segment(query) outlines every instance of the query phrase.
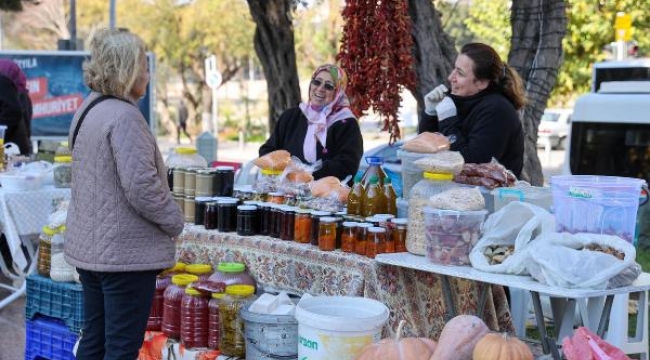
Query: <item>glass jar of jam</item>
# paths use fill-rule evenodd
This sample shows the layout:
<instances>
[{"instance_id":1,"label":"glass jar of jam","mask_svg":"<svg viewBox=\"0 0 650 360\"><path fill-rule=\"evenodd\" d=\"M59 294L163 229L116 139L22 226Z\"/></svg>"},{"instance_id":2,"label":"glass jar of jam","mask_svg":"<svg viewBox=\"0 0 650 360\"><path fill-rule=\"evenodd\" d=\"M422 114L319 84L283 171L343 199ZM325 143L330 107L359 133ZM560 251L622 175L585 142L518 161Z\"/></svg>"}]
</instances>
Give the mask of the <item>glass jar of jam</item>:
<instances>
[{"instance_id":1,"label":"glass jar of jam","mask_svg":"<svg viewBox=\"0 0 650 360\"><path fill-rule=\"evenodd\" d=\"M368 233L368 229L374 225L370 223L361 222L357 224L356 238L355 248L354 252L360 255L366 255L366 240Z\"/></svg>"},{"instance_id":2,"label":"glass jar of jam","mask_svg":"<svg viewBox=\"0 0 650 360\"><path fill-rule=\"evenodd\" d=\"M269 192L267 196L267 201L271 203L280 204L284 204L284 194L281 192Z\"/></svg>"},{"instance_id":3,"label":"glass jar of jam","mask_svg":"<svg viewBox=\"0 0 650 360\"><path fill-rule=\"evenodd\" d=\"M185 170L184 187L184 195L185 197L189 196L193 197L195 196L196 188L196 175L197 169L195 168L188 168Z\"/></svg>"},{"instance_id":4,"label":"glass jar of jam","mask_svg":"<svg viewBox=\"0 0 650 360\"><path fill-rule=\"evenodd\" d=\"M318 243L319 231L319 222L320 218L332 215L331 213L326 211L312 211L311 216L311 232L310 241L313 246L318 246L319 242Z\"/></svg>"},{"instance_id":5,"label":"glass jar of jam","mask_svg":"<svg viewBox=\"0 0 650 360\"><path fill-rule=\"evenodd\" d=\"M378 254L384 253L385 242L386 238L386 229L381 227L371 227L368 229L368 233L366 237L366 256L370 258L374 258Z\"/></svg>"},{"instance_id":6,"label":"glass jar of jam","mask_svg":"<svg viewBox=\"0 0 650 360\"><path fill-rule=\"evenodd\" d=\"M195 209L194 210L194 224L197 225L204 225L205 213L206 206L207 202L211 201L211 197L196 197L194 200Z\"/></svg>"},{"instance_id":7,"label":"glass jar of jam","mask_svg":"<svg viewBox=\"0 0 650 360\"><path fill-rule=\"evenodd\" d=\"M356 234L357 222L342 222L341 243L341 250L345 252L354 252L356 243Z\"/></svg>"},{"instance_id":8,"label":"glass jar of jam","mask_svg":"<svg viewBox=\"0 0 650 360\"><path fill-rule=\"evenodd\" d=\"M234 175L235 171L233 166L217 166L216 171L214 177L213 187L213 191L216 196L233 196L234 186Z\"/></svg>"},{"instance_id":9,"label":"glass jar of jam","mask_svg":"<svg viewBox=\"0 0 650 360\"><path fill-rule=\"evenodd\" d=\"M213 200L206 202L205 208L204 221L204 227L209 230L217 229L218 223L217 225L218 213L217 202Z\"/></svg>"},{"instance_id":10,"label":"glass jar of jam","mask_svg":"<svg viewBox=\"0 0 650 360\"><path fill-rule=\"evenodd\" d=\"M194 348L207 347L208 343L208 322L209 318L208 307L208 303L209 299L205 297L197 290L190 287L187 287L181 301L181 305L180 340L186 349Z\"/></svg>"},{"instance_id":11,"label":"glass jar of jam","mask_svg":"<svg viewBox=\"0 0 650 360\"><path fill-rule=\"evenodd\" d=\"M219 232L232 232L236 231L236 221L237 223L236 213L237 199L226 198L228 199L222 199L217 202L218 211L217 228Z\"/></svg>"},{"instance_id":12,"label":"glass jar of jam","mask_svg":"<svg viewBox=\"0 0 650 360\"><path fill-rule=\"evenodd\" d=\"M237 234L243 236L250 236L254 235L258 233L259 226L258 215L258 208L254 205L238 205L237 208Z\"/></svg>"},{"instance_id":13,"label":"glass jar of jam","mask_svg":"<svg viewBox=\"0 0 650 360\"><path fill-rule=\"evenodd\" d=\"M390 233L390 238L394 245L395 252L405 252L407 251L405 243L406 243L407 229L408 224L406 218L396 218L391 220L391 223L393 226ZM387 247L386 252L388 252L388 245Z\"/></svg>"},{"instance_id":14,"label":"glass jar of jam","mask_svg":"<svg viewBox=\"0 0 650 360\"><path fill-rule=\"evenodd\" d=\"M336 249L336 217L324 216L319 219L319 227L318 246L321 251L332 251Z\"/></svg>"},{"instance_id":15,"label":"glass jar of jam","mask_svg":"<svg viewBox=\"0 0 650 360\"><path fill-rule=\"evenodd\" d=\"M284 206L282 209L282 217L280 237L283 240L294 240L294 232L295 214L296 208L291 206Z\"/></svg>"},{"instance_id":16,"label":"glass jar of jam","mask_svg":"<svg viewBox=\"0 0 650 360\"><path fill-rule=\"evenodd\" d=\"M213 183L215 172L211 169L196 169L195 184L195 197L210 197L214 196L213 187Z\"/></svg>"},{"instance_id":17,"label":"glass jar of jam","mask_svg":"<svg viewBox=\"0 0 650 360\"><path fill-rule=\"evenodd\" d=\"M172 283L166 289L164 293L163 308L163 317L161 325L161 330L168 338L175 339L180 339L181 305L182 298L185 292L185 288L191 283L198 280L197 276L188 274L179 274L172 277Z\"/></svg>"},{"instance_id":18,"label":"glass jar of jam","mask_svg":"<svg viewBox=\"0 0 650 360\"><path fill-rule=\"evenodd\" d=\"M246 342L244 328L244 322L239 315L240 309L249 305L255 299L254 292L254 287L249 285L234 285L226 287L226 294L219 304L220 328L221 337L220 348L222 355L241 358L245 356L245 344Z\"/></svg>"},{"instance_id":19,"label":"glass jar of jam","mask_svg":"<svg viewBox=\"0 0 650 360\"><path fill-rule=\"evenodd\" d=\"M259 234L267 236L270 234L271 222L271 210L270 203L264 202L260 202L258 206L259 207L260 227Z\"/></svg>"},{"instance_id":20,"label":"glass jar of jam","mask_svg":"<svg viewBox=\"0 0 650 360\"><path fill-rule=\"evenodd\" d=\"M280 238L280 233L281 229L280 224L282 219L282 215L281 206L275 203L270 203L269 229L269 236L275 238Z\"/></svg>"},{"instance_id":21,"label":"glass jar of jam","mask_svg":"<svg viewBox=\"0 0 650 360\"><path fill-rule=\"evenodd\" d=\"M189 223L193 223L195 220L195 198L192 196L185 196L184 199L183 213L184 215L184 221Z\"/></svg>"},{"instance_id":22,"label":"glass jar of jam","mask_svg":"<svg viewBox=\"0 0 650 360\"><path fill-rule=\"evenodd\" d=\"M311 211L306 209L297 209L295 214L294 221L294 241L301 243L310 243L311 227Z\"/></svg>"},{"instance_id":23,"label":"glass jar of jam","mask_svg":"<svg viewBox=\"0 0 650 360\"><path fill-rule=\"evenodd\" d=\"M174 167L172 176L173 178L173 184L172 191L173 195L182 196L184 196L184 185L185 173L186 169L181 167L177 168L175 168Z\"/></svg>"}]
</instances>

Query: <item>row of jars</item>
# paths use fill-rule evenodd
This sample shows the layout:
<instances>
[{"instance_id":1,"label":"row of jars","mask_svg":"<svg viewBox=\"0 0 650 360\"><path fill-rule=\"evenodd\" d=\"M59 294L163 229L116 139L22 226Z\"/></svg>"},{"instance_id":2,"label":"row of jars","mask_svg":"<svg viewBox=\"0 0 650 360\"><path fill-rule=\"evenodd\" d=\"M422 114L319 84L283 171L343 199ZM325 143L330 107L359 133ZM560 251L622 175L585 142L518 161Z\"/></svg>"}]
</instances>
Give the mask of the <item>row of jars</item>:
<instances>
[{"instance_id":1,"label":"row of jars","mask_svg":"<svg viewBox=\"0 0 650 360\"><path fill-rule=\"evenodd\" d=\"M215 273L210 276L211 266L207 264L179 264L158 276L156 284L156 289L147 326L148 330L161 331L170 338L179 340L187 348L203 348L220 349L225 356L243 356L245 347L243 336L243 321L233 317L233 313L238 314L239 308L252 299L255 291L254 280L246 274L244 263L220 263ZM217 292L206 293L204 289L199 290L199 284L206 281L226 284L224 293L222 288Z\"/></svg>"},{"instance_id":2,"label":"row of jars","mask_svg":"<svg viewBox=\"0 0 650 360\"><path fill-rule=\"evenodd\" d=\"M168 171L168 181L170 190L174 196L192 197L233 196L234 186L234 177L235 171L233 166L218 166L214 168L200 168L188 167L170 168Z\"/></svg>"}]
</instances>

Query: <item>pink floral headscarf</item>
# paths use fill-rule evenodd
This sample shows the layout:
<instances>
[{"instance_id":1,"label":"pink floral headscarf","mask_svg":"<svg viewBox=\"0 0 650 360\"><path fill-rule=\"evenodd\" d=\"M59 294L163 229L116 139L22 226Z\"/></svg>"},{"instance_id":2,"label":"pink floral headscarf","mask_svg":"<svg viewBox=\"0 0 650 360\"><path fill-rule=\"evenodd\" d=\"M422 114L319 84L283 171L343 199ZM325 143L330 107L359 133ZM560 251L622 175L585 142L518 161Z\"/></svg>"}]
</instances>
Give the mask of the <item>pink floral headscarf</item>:
<instances>
[{"instance_id":1,"label":"pink floral headscarf","mask_svg":"<svg viewBox=\"0 0 650 360\"><path fill-rule=\"evenodd\" d=\"M347 84L347 76L344 70L336 65L326 64L316 69L311 78L313 80L321 71L326 71L332 76L335 86L335 93L334 100L321 108L311 105L311 93L307 103L302 102L299 106L309 123L308 128L303 147L304 156L306 161L314 164L317 160L317 140L324 148L323 152L327 152L326 145L327 129L333 124L338 121L351 118L357 119L349 108L349 101L345 91Z\"/></svg>"}]
</instances>

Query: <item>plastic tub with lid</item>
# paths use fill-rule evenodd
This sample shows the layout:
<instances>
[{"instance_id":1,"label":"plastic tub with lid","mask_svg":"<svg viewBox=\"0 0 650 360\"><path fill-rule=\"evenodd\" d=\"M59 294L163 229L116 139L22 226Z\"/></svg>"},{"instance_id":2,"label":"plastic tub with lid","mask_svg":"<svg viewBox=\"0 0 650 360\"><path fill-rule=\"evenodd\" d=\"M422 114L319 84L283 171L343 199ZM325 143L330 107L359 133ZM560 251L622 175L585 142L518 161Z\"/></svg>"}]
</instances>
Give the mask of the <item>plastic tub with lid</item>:
<instances>
[{"instance_id":1,"label":"plastic tub with lid","mask_svg":"<svg viewBox=\"0 0 650 360\"><path fill-rule=\"evenodd\" d=\"M190 167L194 167L203 168L207 167L207 162L202 156L198 154L197 149L192 147L175 147L172 151L168 157L165 162L167 168Z\"/></svg>"}]
</instances>

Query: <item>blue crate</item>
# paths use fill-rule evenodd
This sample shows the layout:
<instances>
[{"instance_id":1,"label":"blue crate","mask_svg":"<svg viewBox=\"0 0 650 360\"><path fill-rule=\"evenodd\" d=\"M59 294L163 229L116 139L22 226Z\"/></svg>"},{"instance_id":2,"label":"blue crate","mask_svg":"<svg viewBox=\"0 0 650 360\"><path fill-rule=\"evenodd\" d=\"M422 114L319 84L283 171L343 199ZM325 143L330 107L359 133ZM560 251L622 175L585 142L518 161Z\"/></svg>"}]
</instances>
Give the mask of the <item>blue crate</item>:
<instances>
[{"instance_id":1,"label":"blue crate","mask_svg":"<svg viewBox=\"0 0 650 360\"><path fill-rule=\"evenodd\" d=\"M52 360L76 360L72 352L75 344L78 339L78 333L71 332L66 325L59 320L51 318L38 316L32 320L26 320L25 360L39 360L43 359Z\"/></svg>"},{"instance_id":2,"label":"blue crate","mask_svg":"<svg viewBox=\"0 0 650 360\"><path fill-rule=\"evenodd\" d=\"M83 296L82 285L75 283L57 282L45 277L35 274L27 276L26 304L25 308L26 319L32 319L38 314L54 318L61 319L68 327L71 332L78 333L82 328L84 316L83 305Z\"/></svg>"}]
</instances>

